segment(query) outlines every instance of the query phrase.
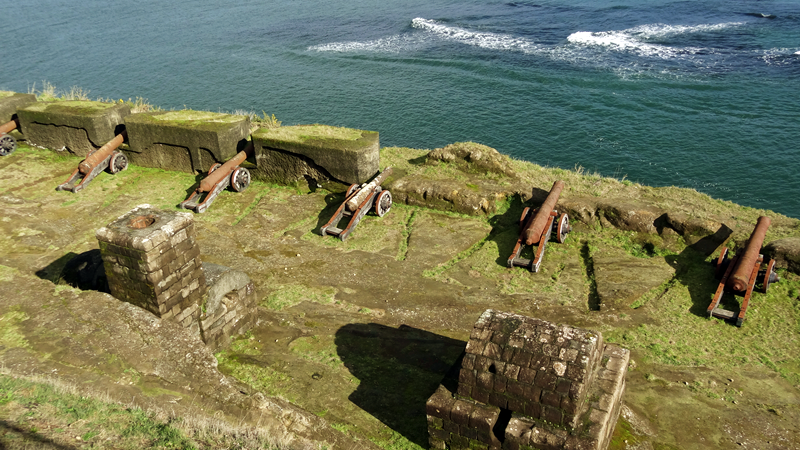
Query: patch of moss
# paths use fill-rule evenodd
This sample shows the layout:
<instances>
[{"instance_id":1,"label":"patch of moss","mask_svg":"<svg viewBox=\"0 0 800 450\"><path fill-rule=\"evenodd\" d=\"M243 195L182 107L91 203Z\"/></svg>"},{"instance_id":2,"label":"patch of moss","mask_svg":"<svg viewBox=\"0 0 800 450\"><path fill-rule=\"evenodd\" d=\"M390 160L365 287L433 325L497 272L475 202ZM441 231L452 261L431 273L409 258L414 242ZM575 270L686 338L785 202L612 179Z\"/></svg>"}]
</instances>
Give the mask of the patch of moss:
<instances>
[{"instance_id":1,"label":"patch of moss","mask_svg":"<svg viewBox=\"0 0 800 450\"><path fill-rule=\"evenodd\" d=\"M292 307L304 301L309 301L324 304L333 304L337 290L333 288L322 289L298 285L285 285L283 286L275 286L276 289L263 300L260 305L270 309L278 311Z\"/></svg>"},{"instance_id":2,"label":"patch of moss","mask_svg":"<svg viewBox=\"0 0 800 450\"><path fill-rule=\"evenodd\" d=\"M0 316L0 346L4 351L10 348L23 348L30 347L30 345L21 332L19 324L24 321L30 319L27 314L18 310L12 310Z\"/></svg>"},{"instance_id":3,"label":"patch of moss","mask_svg":"<svg viewBox=\"0 0 800 450\"><path fill-rule=\"evenodd\" d=\"M111 103L83 100L65 100L56 102L39 102L33 103L25 107L25 111L35 111L49 113L75 115L91 115L100 114L111 108L115 107L116 103Z\"/></svg>"},{"instance_id":4,"label":"patch of moss","mask_svg":"<svg viewBox=\"0 0 800 450\"><path fill-rule=\"evenodd\" d=\"M314 140L348 140L353 141L362 138L364 131L355 129L318 124L310 125L284 126L282 127L261 129L258 132L259 137L288 142L303 143Z\"/></svg>"}]
</instances>

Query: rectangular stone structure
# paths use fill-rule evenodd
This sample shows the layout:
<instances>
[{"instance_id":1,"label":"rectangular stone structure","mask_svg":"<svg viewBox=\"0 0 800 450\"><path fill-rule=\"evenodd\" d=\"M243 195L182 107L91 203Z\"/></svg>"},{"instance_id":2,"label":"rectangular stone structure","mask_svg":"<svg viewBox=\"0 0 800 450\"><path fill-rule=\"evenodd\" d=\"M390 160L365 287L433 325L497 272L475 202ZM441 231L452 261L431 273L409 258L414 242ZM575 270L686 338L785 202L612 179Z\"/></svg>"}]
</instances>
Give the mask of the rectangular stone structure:
<instances>
[{"instance_id":1,"label":"rectangular stone structure","mask_svg":"<svg viewBox=\"0 0 800 450\"><path fill-rule=\"evenodd\" d=\"M125 123L128 133L129 147L122 149L132 164L143 166L194 173L207 172L215 163L223 163L234 156L246 146L250 130L250 120L248 116L209 112L205 111L182 110L137 113L126 117Z\"/></svg>"},{"instance_id":2,"label":"rectangular stone structure","mask_svg":"<svg viewBox=\"0 0 800 450\"><path fill-rule=\"evenodd\" d=\"M255 287L247 275L243 272L219 265L203 262L202 266L208 288L206 296L201 306L200 327L203 341L214 351L226 346L231 342L231 337L245 332L253 326L256 316L256 300Z\"/></svg>"},{"instance_id":3,"label":"rectangular stone structure","mask_svg":"<svg viewBox=\"0 0 800 450\"><path fill-rule=\"evenodd\" d=\"M36 102L37 100L34 94L17 93L10 91L0 91L0 125L11 121L17 113L17 109L21 108Z\"/></svg>"},{"instance_id":4,"label":"rectangular stone structure","mask_svg":"<svg viewBox=\"0 0 800 450\"><path fill-rule=\"evenodd\" d=\"M326 176L335 181L360 184L369 180L379 172L379 132L315 124L310 125L285 126L274 128L260 128L252 134L257 164L257 168L253 172L254 177L262 180L287 184L301 180L306 174L316 179L320 176Z\"/></svg>"},{"instance_id":5,"label":"rectangular stone structure","mask_svg":"<svg viewBox=\"0 0 800 450\"><path fill-rule=\"evenodd\" d=\"M22 131L29 143L58 151L66 150L78 156L84 157L90 152L102 146L124 130L123 119L130 114L130 106L123 103L110 103L91 101L76 100L70 101L36 102L18 109L17 113Z\"/></svg>"},{"instance_id":6,"label":"rectangular stone structure","mask_svg":"<svg viewBox=\"0 0 800 450\"><path fill-rule=\"evenodd\" d=\"M592 369L599 359L602 349L602 337L596 333L564 325L558 325L538 319L507 313L487 310L476 323L466 347L466 354L462 367L458 393L501 408L513 410L557 425L574 426L578 418L578 411L585 398L586 388L594 374Z\"/></svg>"},{"instance_id":7,"label":"rectangular stone structure","mask_svg":"<svg viewBox=\"0 0 800 450\"><path fill-rule=\"evenodd\" d=\"M192 213L158 210L146 204L137 207L96 232L111 293L114 297L145 309L161 318L171 320L200 333L200 322L201 303L208 288L202 267L199 248L196 244Z\"/></svg>"},{"instance_id":8,"label":"rectangular stone structure","mask_svg":"<svg viewBox=\"0 0 800 450\"><path fill-rule=\"evenodd\" d=\"M500 448L512 450L525 449L553 450L558 449L580 449L603 450L607 447L619 414L630 353L616 345L604 344L600 333L510 313L486 310L475 324L463 355L447 374L457 374L458 381L452 379L455 375L446 376L436 393L428 399L427 410L431 448L465 449L482 448ZM464 416L488 408L498 412L492 420L492 434L497 441L474 441L479 423L464 422ZM447 390L446 385L453 386L454 392Z\"/></svg>"}]
</instances>

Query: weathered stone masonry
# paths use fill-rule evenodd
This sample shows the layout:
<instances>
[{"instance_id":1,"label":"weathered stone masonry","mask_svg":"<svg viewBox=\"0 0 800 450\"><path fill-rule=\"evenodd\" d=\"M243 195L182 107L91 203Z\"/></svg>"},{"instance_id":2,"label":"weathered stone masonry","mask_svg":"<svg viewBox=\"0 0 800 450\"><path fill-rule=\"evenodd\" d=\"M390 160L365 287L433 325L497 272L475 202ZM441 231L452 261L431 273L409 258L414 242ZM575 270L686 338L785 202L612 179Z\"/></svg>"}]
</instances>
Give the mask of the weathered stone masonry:
<instances>
[{"instance_id":1,"label":"weathered stone masonry","mask_svg":"<svg viewBox=\"0 0 800 450\"><path fill-rule=\"evenodd\" d=\"M200 252L194 238L193 218L190 213L159 211L147 205L141 205L95 233L99 241L111 293L118 298L148 310L162 319L171 319L199 333L200 303L207 289L200 258Z\"/></svg>"},{"instance_id":2,"label":"weathered stone masonry","mask_svg":"<svg viewBox=\"0 0 800 450\"><path fill-rule=\"evenodd\" d=\"M189 213L157 210L147 205L141 205L96 232L111 294L117 298L145 309L163 319L176 322L193 331L213 350L229 344L231 336L241 333L252 327L256 308L254 285L245 273L222 266L201 262L200 251L195 239L193 215Z\"/></svg>"},{"instance_id":3,"label":"weathered stone masonry","mask_svg":"<svg viewBox=\"0 0 800 450\"><path fill-rule=\"evenodd\" d=\"M601 334L514 314L487 310L475 325L463 356L452 375L458 377L456 392L447 389L447 379L427 401L427 410L431 448L438 449L606 449L619 412L629 354L627 350L603 342Z\"/></svg>"}]
</instances>

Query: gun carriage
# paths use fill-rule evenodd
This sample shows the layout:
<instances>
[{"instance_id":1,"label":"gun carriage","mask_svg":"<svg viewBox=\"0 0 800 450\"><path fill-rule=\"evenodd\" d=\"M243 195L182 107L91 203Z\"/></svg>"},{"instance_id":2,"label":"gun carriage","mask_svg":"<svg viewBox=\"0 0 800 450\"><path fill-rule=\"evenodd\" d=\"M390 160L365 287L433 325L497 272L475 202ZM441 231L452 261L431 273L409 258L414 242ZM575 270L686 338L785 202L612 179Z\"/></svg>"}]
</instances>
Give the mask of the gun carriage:
<instances>
[{"instance_id":1,"label":"gun carriage","mask_svg":"<svg viewBox=\"0 0 800 450\"><path fill-rule=\"evenodd\" d=\"M18 128L19 128L19 120L15 116L12 120L0 126L0 156L6 156L16 151L17 145L15 138L8 133Z\"/></svg>"},{"instance_id":2,"label":"gun carriage","mask_svg":"<svg viewBox=\"0 0 800 450\"><path fill-rule=\"evenodd\" d=\"M90 153L79 165L66 182L56 187L58 191L66 190L76 193L85 187L101 172L107 169L110 173L114 174L118 173L127 168L128 164L127 157L117 149L124 141L127 137L127 132L124 131L98 149Z\"/></svg>"},{"instance_id":3,"label":"gun carriage","mask_svg":"<svg viewBox=\"0 0 800 450\"><path fill-rule=\"evenodd\" d=\"M379 185L393 172L390 166L371 181L360 186L356 184L351 185L346 192L345 200L336 211L328 223L321 227L322 236L331 235L339 237L342 241L346 239L364 216L374 207L375 213L380 217L384 216L390 209L392 204L392 199L390 191L384 189ZM342 219L348 219L347 225L343 228L338 228Z\"/></svg>"},{"instance_id":4,"label":"gun carriage","mask_svg":"<svg viewBox=\"0 0 800 450\"><path fill-rule=\"evenodd\" d=\"M248 187L251 181L250 171L240 165L248 158L254 156L254 146L251 140L245 149L223 164L216 163L210 168L207 176L187 199L179 204L181 208L193 210L197 213L202 213L210 206L220 193L229 186L236 192L242 192Z\"/></svg>"},{"instance_id":5,"label":"gun carriage","mask_svg":"<svg viewBox=\"0 0 800 450\"><path fill-rule=\"evenodd\" d=\"M772 283L780 280L774 270L775 261L770 259L762 270L764 259L760 252L766 233L771 221L768 217L761 215L743 251L732 258L728 258L728 247L723 247L716 263L716 271L717 277L721 277L718 287L707 310L709 317L717 317L725 320L736 319L736 326L740 327L744 321L750 299L758 279L762 280L761 284L762 290L765 294ZM736 295L744 295L738 314L719 306L723 295L726 291Z\"/></svg>"},{"instance_id":6,"label":"gun carriage","mask_svg":"<svg viewBox=\"0 0 800 450\"><path fill-rule=\"evenodd\" d=\"M528 207L524 208L520 220L520 234L512 253L507 262L508 268L519 267L527 267L533 272L538 272L543 258L545 249L551 235L555 235L556 241L562 243L566 241L566 236L571 230L569 223L569 216L565 213L560 213L554 209L564 187L564 181L558 180L554 184L545 201L539 209L532 210ZM525 246L532 246L538 244L533 260L523 258L520 256Z\"/></svg>"}]
</instances>

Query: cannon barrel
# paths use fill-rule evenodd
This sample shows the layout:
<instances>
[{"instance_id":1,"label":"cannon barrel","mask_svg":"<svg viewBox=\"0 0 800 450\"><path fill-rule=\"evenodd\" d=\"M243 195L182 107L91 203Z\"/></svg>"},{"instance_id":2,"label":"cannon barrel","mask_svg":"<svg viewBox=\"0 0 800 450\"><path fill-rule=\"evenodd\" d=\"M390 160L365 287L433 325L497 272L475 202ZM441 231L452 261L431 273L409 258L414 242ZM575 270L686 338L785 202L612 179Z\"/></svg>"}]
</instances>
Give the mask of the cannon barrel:
<instances>
[{"instance_id":1,"label":"cannon barrel","mask_svg":"<svg viewBox=\"0 0 800 450\"><path fill-rule=\"evenodd\" d=\"M214 171L201 181L199 188L199 192L210 192L220 181L226 177L238 166L245 161L248 157L253 155L254 144L253 144L252 140L248 143L247 147Z\"/></svg>"},{"instance_id":2,"label":"cannon barrel","mask_svg":"<svg viewBox=\"0 0 800 450\"><path fill-rule=\"evenodd\" d=\"M17 118L15 118L10 121L4 124L0 125L0 135L9 133L19 127L19 122Z\"/></svg>"},{"instance_id":3,"label":"cannon barrel","mask_svg":"<svg viewBox=\"0 0 800 450\"><path fill-rule=\"evenodd\" d=\"M743 291L747 288L754 264L756 264L767 230L771 223L770 217L762 216L758 220L756 226L747 243L743 254L738 259L732 275L728 282L728 286L732 289L738 291Z\"/></svg>"},{"instance_id":4,"label":"cannon barrel","mask_svg":"<svg viewBox=\"0 0 800 450\"><path fill-rule=\"evenodd\" d=\"M122 144L127 137L127 132L125 131L116 136L111 140L89 155L79 165L80 172L87 176L95 167L106 159L115 150Z\"/></svg>"},{"instance_id":5,"label":"cannon barrel","mask_svg":"<svg viewBox=\"0 0 800 450\"><path fill-rule=\"evenodd\" d=\"M565 184L562 180L557 180L553 186L545 201L539 209L530 226L524 230L525 240L526 245L533 245L538 243L542 234L543 230L547 223L551 211L554 210Z\"/></svg>"},{"instance_id":6,"label":"cannon barrel","mask_svg":"<svg viewBox=\"0 0 800 450\"><path fill-rule=\"evenodd\" d=\"M376 188L392 173L392 168L388 167L374 179L360 190L359 190L357 194L347 202L346 206L349 211L356 211L360 205L372 191Z\"/></svg>"}]
</instances>

